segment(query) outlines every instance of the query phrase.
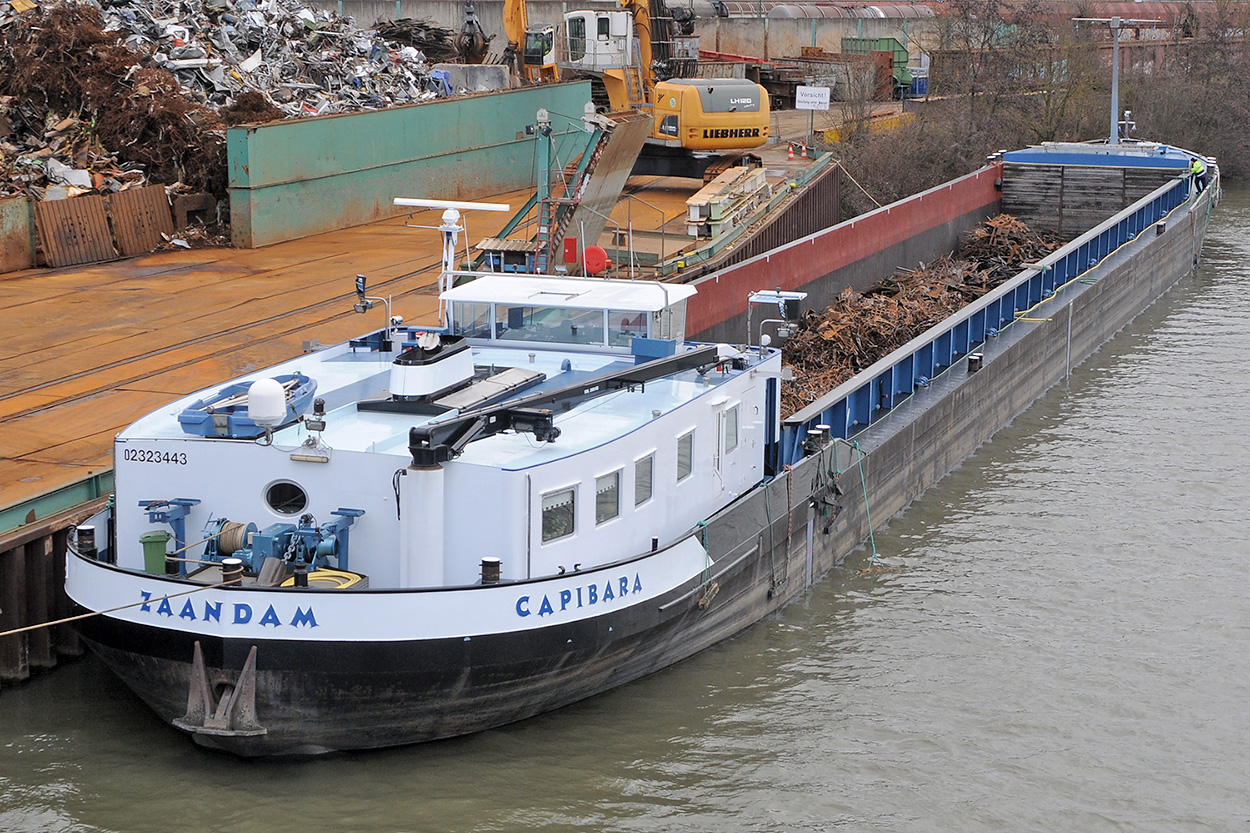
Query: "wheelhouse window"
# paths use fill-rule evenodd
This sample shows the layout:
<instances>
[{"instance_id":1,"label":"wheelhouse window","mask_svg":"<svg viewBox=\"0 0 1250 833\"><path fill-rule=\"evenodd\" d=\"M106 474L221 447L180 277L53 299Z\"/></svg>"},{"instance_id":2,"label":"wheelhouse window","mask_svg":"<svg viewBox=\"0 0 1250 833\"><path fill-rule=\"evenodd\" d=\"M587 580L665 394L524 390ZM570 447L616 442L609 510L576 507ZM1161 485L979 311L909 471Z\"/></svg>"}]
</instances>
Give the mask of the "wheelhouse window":
<instances>
[{"instance_id":1,"label":"wheelhouse window","mask_svg":"<svg viewBox=\"0 0 1250 833\"><path fill-rule=\"evenodd\" d=\"M635 506L640 505L651 499L653 492L654 455L650 455L635 462L635 471L634 490Z\"/></svg>"},{"instance_id":2,"label":"wheelhouse window","mask_svg":"<svg viewBox=\"0 0 1250 833\"><path fill-rule=\"evenodd\" d=\"M575 532L575 488L564 489L542 495L542 542L547 542L571 535Z\"/></svg>"},{"instance_id":3,"label":"wheelhouse window","mask_svg":"<svg viewBox=\"0 0 1250 833\"><path fill-rule=\"evenodd\" d=\"M739 441L738 423L739 417L739 409L736 404L735 406L725 411L724 422L724 443L725 453L727 454L735 450Z\"/></svg>"},{"instance_id":4,"label":"wheelhouse window","mask_svg":"<svg viewBox=\"0 0 1250 833\"><path fill-rule=\"evenodd\" d=\"M603 310L590 310L556 307L499 304L496 308L497 336L499 340L597 345L604 344L604 327Z\"/></svg>"},{"instance_id":5,"label":"wheelhouse window","mask_svg":"<svg viewBox=\"0 0 1250 833\"><path fill-rule=\"evenodd\" d=\"M596 524L601 524L619 516L620 512L619 494L620 490L620 470L600 477L596 478Z\"/></svg>"},{"instance_id":6,"label":"wheelhouse window","mask_svg":"<svg viewBox=\"0 0 1250 833\"><path fill-rule=\"evenodd\" d=\"M471 338L490 338L490 324L491 304L464 302L457 302L452 304L453 334Z\"/></svg>"},{"instance_id":7,"label":"wheelhouse window","mask_svg":"<svg viewBox=\"0 0 1250 833\"><path fill-rule=\"evenodd\" d=\"M682 481L691 474L693 461L693 446L694 432L692 431L677 439L677 482Z\"/></svg>"},{"instance_id":8,"label":"wheelhouse window","mask_svg":"<svg viewBox=\"0 0 1250 833\"><path fill-rule=\"evenodd\" d=\"M608 342L609 346L628 347L634 337L647 337L647 314L643 312L615 310L608 310Z\"/></svg>"}]
</instances>

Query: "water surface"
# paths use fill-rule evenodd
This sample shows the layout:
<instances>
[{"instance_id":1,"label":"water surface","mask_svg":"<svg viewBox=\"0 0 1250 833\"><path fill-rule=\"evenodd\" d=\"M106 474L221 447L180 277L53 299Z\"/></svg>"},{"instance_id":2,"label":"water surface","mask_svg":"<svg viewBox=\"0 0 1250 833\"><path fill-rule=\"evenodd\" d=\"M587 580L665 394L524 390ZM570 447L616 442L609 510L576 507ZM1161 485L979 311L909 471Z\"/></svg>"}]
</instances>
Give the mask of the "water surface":
<instances>
[{"instance_id":1,"label":"water surface","mask_svg":"<svg viewBox=\"0 0 1250 833\"><path fill-rule=\"evenodd\" d=\"M302 762L242 761L202 751L157 720L92 658L0 694L0 830L16 833L193 830L268 833L327 831L803 831L1236 831L1250 829L1250 550L1245 503L1250 490L1250 376L1244 367L1250 352L1250 188L1231 189L1213 219L1200 269L876 536L879 558L899 572L865 572L871 555L861 551L780 615L676 668L588 702L503 729L445 743Z\"/></svg>"}]
</instances>

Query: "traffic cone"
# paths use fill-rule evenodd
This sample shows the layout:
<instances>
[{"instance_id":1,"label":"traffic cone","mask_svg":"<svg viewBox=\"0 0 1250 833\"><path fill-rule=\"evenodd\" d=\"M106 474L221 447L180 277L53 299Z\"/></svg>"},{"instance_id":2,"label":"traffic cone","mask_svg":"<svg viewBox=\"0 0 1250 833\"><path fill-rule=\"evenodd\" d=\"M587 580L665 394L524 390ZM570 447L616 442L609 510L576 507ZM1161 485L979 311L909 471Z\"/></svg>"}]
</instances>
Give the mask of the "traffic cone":
<instances>
[{"instance_id":1,"label":"traffic cone","mask_svg":"<svg viewBox=\"0 0 1250 833\"><path fill-rule=\"evenodd\" d=\"M794 143L788 143L788 152L787 159L792 162L795 158L794 149Z\"/></svg>"},{"instance_id":2,"label":"traffic cone","mask_svg":"<svg viewBox=\"0 0 1250 833\"><path fill-rule=\"evenodd\" d=\"M801 158L806 159L808 158L807 146L805 142L801 146Z\"/></svg>"}]
</instances>

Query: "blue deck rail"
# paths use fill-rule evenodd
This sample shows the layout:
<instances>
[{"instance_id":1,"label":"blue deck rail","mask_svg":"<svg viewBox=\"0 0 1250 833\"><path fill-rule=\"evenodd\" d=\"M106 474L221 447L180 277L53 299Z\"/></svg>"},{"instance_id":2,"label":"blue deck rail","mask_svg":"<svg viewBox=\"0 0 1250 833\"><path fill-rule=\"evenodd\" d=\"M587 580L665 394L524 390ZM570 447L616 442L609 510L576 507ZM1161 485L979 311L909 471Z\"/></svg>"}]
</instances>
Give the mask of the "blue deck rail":
<instances>
[{"instance_id":1,"label":"blue deck rail","mask_svg":"<svg viewBox=\"0 0 1250 833\"><path fill-rule=\"evenodd\" d=\"M1030 321L1029 311L1098 265L1104 258L1143 233L1187 201L1190 187L1185 177L1176 178L1022 272L868 368L821 398L783 421L779 446L770 449L769 458L774 470L802 459L809 432L826 425L831 436L849 440L884 417L923 387L1016 321Z\"/></svg>"}]
</instances>

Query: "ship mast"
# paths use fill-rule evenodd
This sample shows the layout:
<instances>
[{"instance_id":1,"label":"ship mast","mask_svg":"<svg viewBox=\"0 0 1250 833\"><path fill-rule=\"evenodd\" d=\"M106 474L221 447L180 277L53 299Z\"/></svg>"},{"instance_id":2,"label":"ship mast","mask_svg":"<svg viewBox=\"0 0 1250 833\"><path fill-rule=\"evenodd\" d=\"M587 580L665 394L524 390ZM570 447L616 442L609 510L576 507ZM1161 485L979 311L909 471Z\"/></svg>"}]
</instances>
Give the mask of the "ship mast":
<instances>
[{"instance_id":1,"label":"ship mast","mask_svg":"<svg viewBox=\"0 0 1250 833\"><path fill-rule=\"evenodd\" d=\"M1111 108L1110 121L1109 144L1115 145L1120 143L1119 118L1119 68L1120 64L1119 51L1120 31L1124 28L1134 28L1142 26L1163 23L1163 20L1127 19L1114 16L1110 18L1071 18L1076 22L1090 22L1107 24L1111 32L1113 45Z\"/></svg>"}]
</instances>

